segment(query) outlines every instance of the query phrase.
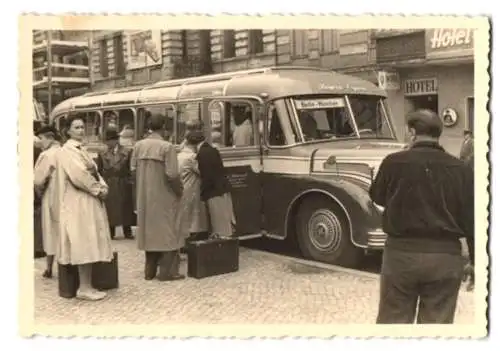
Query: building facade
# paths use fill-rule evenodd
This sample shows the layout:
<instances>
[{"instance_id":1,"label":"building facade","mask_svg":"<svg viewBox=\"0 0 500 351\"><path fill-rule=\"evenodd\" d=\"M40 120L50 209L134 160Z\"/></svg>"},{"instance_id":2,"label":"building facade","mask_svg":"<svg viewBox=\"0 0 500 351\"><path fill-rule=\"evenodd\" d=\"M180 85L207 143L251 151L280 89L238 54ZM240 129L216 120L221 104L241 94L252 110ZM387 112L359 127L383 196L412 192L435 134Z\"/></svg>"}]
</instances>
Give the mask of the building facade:
<instances>
[{"instance_id":1,"label":"building facade","mask_svg":"<svg viewBox=\"0 0 500 351\"><path fill-rule=\"evenodd\" d=\"M130 85L141 85L163 80L214 73L235 71L252 68L280 65L305 65L326 67L358 75L376 82L376 75L373 71L375 62L375 51L369 30L209 30L163 31L159 30L133 31L97 31L93 36L92 56L93 88L97 90L118 88Z\"/></svg>"},{"instance_id":2,"label":"building facade","mask_svg":"<svg viewBox=\"0 0 500 351\"><path fill-rule=\"evenodd\" d=\"M473 130L474 118L474 40L473 30L465 29L427 29L387 33L383 31L373 33L376 47L376 62L378 71L387 71L395 75L398 83L394 89L388 89L389 100L392 112L395 117L396 128L399 136L404 138L405 130L405 121L404 116L409 112L418 108L427 108L433 110L441 116L445 125L441 141L446 150L457 156L459 152L465 129Z\"/></svg>"},{"instance_id":3,"label":"building facade","mask_svg":"<svg viewBox=\"0 0 500 351\"><path fill-rule=\"evenodd\" d=\"M89 31L62 31L54 30L50 31L36 30L33 33L33 95L34 99L42 104L45 111L50 112L52 108L62 101L70 97L80 95L88 91L91 85L89 66Z\"/></svg>"},{"instance_id":4,"label":"building facade","mask_svg":"<svg viewBox=\"0 0 500 351\"><path fill-rule=\"evenodd\" d=\"M166 31L156 30L134 31L94 31L91 50L92 86L94 90L105 90L152 83L158 81L213 73L228 72L252 68L281 65L301 65L323 67L362 78L380 85L388 91L390 104L395 120L398 138L405 139L405 115L415 108L430 108L440 114L447 123L442 140L446 149L454 154L458 153L465 128L473 129L474 83L473 31L461 29L381 30L356 29L346 30L284 30L264 29L260 30L186 30Z\"/></svg>"}]
</instances>

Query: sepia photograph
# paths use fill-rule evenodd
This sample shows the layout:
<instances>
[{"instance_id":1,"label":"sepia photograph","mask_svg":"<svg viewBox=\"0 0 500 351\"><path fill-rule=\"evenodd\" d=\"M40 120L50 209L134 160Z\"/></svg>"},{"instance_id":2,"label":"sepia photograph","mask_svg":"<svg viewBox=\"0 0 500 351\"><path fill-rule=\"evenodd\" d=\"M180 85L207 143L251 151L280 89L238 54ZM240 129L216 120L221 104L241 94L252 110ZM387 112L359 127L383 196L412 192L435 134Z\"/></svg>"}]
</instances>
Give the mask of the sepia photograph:
<instances>
[{"instance_id":1,"label":"sepia photograph","mask_svg":"<svg viewBox=\"0 0 500 351\"><path fill-rule=\"evenodd\" d=\"M139 336L143 335L204 336L213 328L218 336L298 335L435 336L482 337L487 335L488 261L488 159L489 23L486 17L377 17L368 22L361 17L261 17L229 16L189 19L154 16L23 16L20 22L20 62L22 166L22 201L31 212L23 213L20 283L25 298L20 311L25 334Z\"/></svg>"}]
</instances>

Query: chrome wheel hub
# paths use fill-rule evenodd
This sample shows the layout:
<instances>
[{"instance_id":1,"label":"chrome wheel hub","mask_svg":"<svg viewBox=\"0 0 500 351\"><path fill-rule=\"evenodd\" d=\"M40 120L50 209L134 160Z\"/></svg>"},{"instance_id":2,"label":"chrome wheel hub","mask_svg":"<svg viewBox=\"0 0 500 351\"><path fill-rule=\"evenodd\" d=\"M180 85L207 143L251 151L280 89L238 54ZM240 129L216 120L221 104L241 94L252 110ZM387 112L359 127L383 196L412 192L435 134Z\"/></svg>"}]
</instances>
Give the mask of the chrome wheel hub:
<instances>
[{"instance_id":1,"label":"chrome wheel hub","mask_svg":"<svg viewBox=\"0 0 500 351\"><path fill-rule=\"evenodd\" d=\"M337 216L329 209L319 209L313 213L308 223L308 234L311 242L315 249L322 251L329 252L337 250L339 248L342 238L342 228L341 223Z\"/></svg>"}]
</instances>

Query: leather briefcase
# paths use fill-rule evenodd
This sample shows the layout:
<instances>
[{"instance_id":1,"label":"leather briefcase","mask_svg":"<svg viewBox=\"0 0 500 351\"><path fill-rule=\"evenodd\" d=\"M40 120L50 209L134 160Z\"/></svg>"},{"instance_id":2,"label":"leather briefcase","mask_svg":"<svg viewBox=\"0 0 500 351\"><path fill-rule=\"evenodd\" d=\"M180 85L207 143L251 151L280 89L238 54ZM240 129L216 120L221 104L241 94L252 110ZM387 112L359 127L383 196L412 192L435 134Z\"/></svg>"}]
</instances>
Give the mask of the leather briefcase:
<instances>
[{"instance_id":1,"label":"leather briefcase","mask_svg":"<svg viewBox=\"0 0 500 351\"><path fill-rule=\"evenodd\" d=\"M116 252L114 252L112 262L97 262L92 265L92 286L98 290L106 290L115 289L119 287L118 266L118 256ZM69 264L67 265L58 264L58 280L59 296L65 298L75 298L80 284L78 266Z\"/></svg>"},{"instance_id":2,"label":"leather briefcase","mask_svg":"<svg viewBox=\"0 0 500 351\"><path fill-rule=\"evenodd\" d=\"M187 243L188 269L187 276L199 279L212 276L230 273L238 271L239 267L239 241L234 238L212 239L196 241L190 241Z\"/></svg>"},{"instance_id":3,"label":"leather briefcase","mask_svg":"<svg viewBox=\"0 0 500 351\"><path fill-rule=\"evenodd\" d=\"M92 285L95 289L100 290L106 290L117 289L119 286L118 261L118 256L117 252L113 252L113 258L111 262L97 262L92 265Z\"/></svg>"}]
</instances>

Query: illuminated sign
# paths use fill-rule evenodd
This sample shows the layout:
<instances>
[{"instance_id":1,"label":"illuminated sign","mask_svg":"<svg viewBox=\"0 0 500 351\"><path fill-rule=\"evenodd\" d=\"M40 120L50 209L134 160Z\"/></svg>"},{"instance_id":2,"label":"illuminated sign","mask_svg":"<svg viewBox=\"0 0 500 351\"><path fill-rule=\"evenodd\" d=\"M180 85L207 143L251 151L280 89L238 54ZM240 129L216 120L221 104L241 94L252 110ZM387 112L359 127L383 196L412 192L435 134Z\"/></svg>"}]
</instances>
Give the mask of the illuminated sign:
<instances>
[{"instance_id":1,"label":"illuminated sign","mask_svg":"<svg viewBox=\"0 0 500 351\"><path fill-rule=\"evenodd\" d=\"M344 99L340 98L332 98L330 99L324 99L302 100L295 100L295 107L298 109L313 109L336 108L345 107Z\"/></svg>"}]
</instances>

